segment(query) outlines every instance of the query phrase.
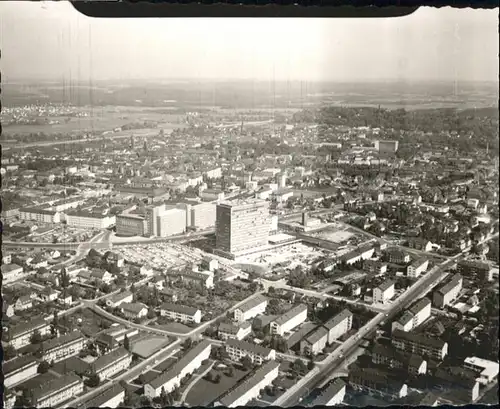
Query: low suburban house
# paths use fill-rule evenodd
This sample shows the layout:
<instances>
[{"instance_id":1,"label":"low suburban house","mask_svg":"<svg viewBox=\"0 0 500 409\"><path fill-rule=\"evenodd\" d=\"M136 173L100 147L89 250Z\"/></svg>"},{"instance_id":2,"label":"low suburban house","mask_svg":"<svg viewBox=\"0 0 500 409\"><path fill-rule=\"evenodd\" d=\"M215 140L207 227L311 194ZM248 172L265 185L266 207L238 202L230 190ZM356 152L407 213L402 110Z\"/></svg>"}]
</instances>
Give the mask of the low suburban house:
<instances>
[{"instance_id":1,"label":"low suburban house","mask_svg":"<svg viewBox=\"0 0 500 409\"><path fill-rule=\"evenodd\" d=\"M121 303L120 306L121 311L125 316L126 318L133 319L142 318L146 317L148 312L148 308L145 304L141 303Z\"/></svg>"},{"instance_id":2,"label":"low suburban house","mask_svg":"<svg viewBox=\"0 0 500 409\"><path fill-rule=\"evenodd\" d=\"M119 293L112 296L106 300L106 304L108 307L115 308L119 306L123 303L131 303L133 300L133 294L129 291L125 291Z\"/></svg>"}]
</instances>

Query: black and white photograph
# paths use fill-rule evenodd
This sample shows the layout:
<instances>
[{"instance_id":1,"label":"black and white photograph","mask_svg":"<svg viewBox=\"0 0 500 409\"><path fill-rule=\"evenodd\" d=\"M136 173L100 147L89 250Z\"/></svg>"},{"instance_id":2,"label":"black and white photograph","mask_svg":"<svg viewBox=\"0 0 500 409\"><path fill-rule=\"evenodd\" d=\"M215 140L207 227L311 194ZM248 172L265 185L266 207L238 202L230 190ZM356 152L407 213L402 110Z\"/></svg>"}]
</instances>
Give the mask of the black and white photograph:
<instances>
[{"instance_id":1,"label":"black and white photograph","mask_svg":"<svg viewBox=\"0 0 500 409\"><path fill-rule=\"evenodd\" d=\"M1 258L3 407L24 408L256 407L498 405L499 341L499 9L420 8L399 18L93 18L82 14L68 1L0 1L1 139Z\"/></svg>"}]
</instances>

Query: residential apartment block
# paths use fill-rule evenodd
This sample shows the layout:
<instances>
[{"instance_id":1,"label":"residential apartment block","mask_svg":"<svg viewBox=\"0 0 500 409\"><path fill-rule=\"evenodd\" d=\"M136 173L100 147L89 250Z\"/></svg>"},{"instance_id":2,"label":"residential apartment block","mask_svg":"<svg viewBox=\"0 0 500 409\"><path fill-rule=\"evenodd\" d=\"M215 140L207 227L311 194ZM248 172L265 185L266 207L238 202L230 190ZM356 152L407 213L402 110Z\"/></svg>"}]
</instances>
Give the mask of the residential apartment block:
<instances>
[{"instance_id":1,"label":"residential apartment block","mask_svg":"<svg viewBox=\"0 0 500 409\"><path fill-rule=\"evenodd\" d=\"M328 331L328 344L331 344L340 337L352 329L352 324L353 314L348 309L344 309L343 311L332 318L325 323L324 326Z\"/></svg>"},{"instance_id":2,"label":"residential apartment block","mask_svg":"<svg viewBox=\"0 0 500 409\"><path fill-rule=\"evenodd\" d=\"M48 362L57 362L78 354L86 345L87 341L80 331L74 331L63 336L45 341L41 344L41 349L43 353L43 359Z\"/></svg>"},{"instance_id":3,"label":"residential apartment block","mask_svg":"<svg viewBox=\"0 0 500 409\"><path fill-rule=\"evenodd\" d=\"M261 394L261 390L270 385L278 377L280 364L275 361L268 361L256 370L250 377L246 378L239 384L235 388L231 390L216 402L215 406L224 406L230 408L245 406L248 402L257 397Z\"/></svg>"},{"instance_id":4,"label":"residential apartment block","mask_svg":"<svg viewBox=\"0 0 500 409\"><path fill-rule=\"evenodd\" d=\"M433 293L433 302L436 307L442 308L449 304L456 299L462 289L463 279L460 274L455 274L447 283L441 286L438 290Z\"/></svg>"},{"instance_id":5,"label":"residential apartment block","mask_svg":"<svg viewBox=\"0 0 500 409\"><path fill-rule=\"evenodd\" d=\"M211 343L206 340L205 339L191 349L168 370L164 372L150 382L144 385L144 395L152 398L160 395L162 388L168 393L172 392L175 388L179 386L181 381L186 375L191 374L202 365L202 362L210 357L211 349Z\"/></svg>"},{"instance_id":6,"label":"residential apartment block","mask_svg":"<svg viewBox=\"0 0 500 409\"><path fill-rule=\"evenodd\" d=\"M268 299L262 295L258 295L245 303L234 310L234 318L236 322L241 322L252 319L258 315L263 314L266 310L268 303Z\"/></svg>"},{"instance_id":7,"label":"residential apartment block","mask_svg":"<svg viewBox=\"0 0 500 409\"><path fill-rule=\"evenodd\" d=\"M408 388L404 381L398 379L391 374L381 370L378 368L364 368L350 371L349 374L349 383L354 390L358 390L368 392L375 395L380 395L389 400L405 397L408 393Z\"/></svg>"},{"instance_id":8,"label":"residential apartment block","mask_svg":"<svg viewBox=\"0 0 500 409\"><path fill-rule=\"evenodd\" d=\"M427 371L427 363L421 356L401 351L378 344L375 344L371 353L373 363L386 365L392 368L405 369L408 373L416 375L425 374Z\"/></svg>"},{"instance_id":9,"label":"residential apartment block","mask_svg":"<svg viewBox=\"0 0 500 409\"><path fill-rule=\"evenodd\" d=\"M116 408L121 405L125 398L125 390L118 384L114 384L107 388L102 392L95 396L78 407L78 409L103 408Z\"/></svg>"},{"instance_id":10,"label":"residential apartment block","mask_svg":"<svg viewBox=\"0 0 500 409\"><path fill-rule=\"evenodd\" d=\"M90 364L90 373L99 375L101 380L108 379L121 372L129 368L132 361L132 356L125 348L121 347L98 358Z\"/></svg>"},{"instance_id":11,"label":"residential apartment block","mask_svg":"<svg viewBox=\"0 0 500 409\"><path fill-rule=\"evenodd\" d=\"M478 276L481 280L486 281L493 281L493 269L489 264L482 262L471 260L463 260L458 262L457 267L457 271L463 276L467 276L474 275Z\"/></svg>"},{"instance_id":12,"label":"residential apartment block","mask_svg":"<svg viewBox=\"0 0 500 409\"><path fill-rule=\"evenodd\" d=\"M19 279L23 276L23 267L20 266L16 264L2 264L0 268L1 269L2 279L3 284L7 284L15 281Z\"/></svg>"},{"instance_id":13,"label":"residential apartment block","mask_svg":"<svg viewBox=\"0 0 500 409\"><path fill-rule=\"evenodd\" d=\"M407 268L407 276L411 278L418 278L422 273L426 272L429 264L429 260L427 259L419 259L410 264Z\"/></svg>"},{"instance_id":14,"label":"residential apartment block","mask_svg":"<svg viewBox=\"0 0 500 409\"><path fill-rule=\"evenodd\" d=\"M392 330L398 329L402 331L409 332L416 328L425 321L431 316L432 302L427 298L425 297L416 302L410 309L406 310L400 318L392 323Z\"/></svg>"},{"instance_id":15,"label":"residential apartment block","mask_svg":"<svg viewBox=\"0 0 500 409\"><path fill-rule=\"evenodd\" d=\"M242 341L230 338L226 342L226 351L234 362L239 362L244 356L248 356L252 362L260 365L265 361L274 360L276 355L275 350L271 349L245 341Z\"/></svg>"},{"instance_id":16,"label":"residential apartment block","mask_svg":"<svg viewBox=\"0 0 500 409\"><path fill-rule=\"evenodd\" d=\"M35 357L26 355L20 357L12 359L8 361L3 362L4 386L7 388L24 381L36 375L37 373L37 369L39 364Z\"/></svg>"},{"instance_id":17,"label":"residential apartment block","mask_svg":"<svg viewBox=\"0 0 500 409\"><path fill-rule=\"evenodd\" d=\"M221 323L218 328L218 337L222 340L226 340L230 338L241 340L248 336L251 332L252 328L251 324L248 322L244 322L239 325L228 324L226 323Z\"/></svg>"},{"instance_id":18,"label":"residential apartment block","mask_svg":"<svg viewBox=\"0 0 500 409\"><path fill-rule=\"evenodd\" d=\"M305 356L313 356L318 354L322 352L328 343L328 339L329 331L325 327L321 326L314 330L301 341L300 346L301 354Z\"/></svg>"},{"instance_id":19,"label":"residential apartment block","mask_svg":"<svg viewBox=\"0 0 500 409\"><path fill-rule=\"evenodd\" d=\"M177 304L169 303L163 303L160 308L160 312L161 316L166 317L170 319L184 323L194 323L199 324L201 321L201 310L197 309L197 308L185 306Z\"/></svg>"},{"instance_id":20,"label":"residential apartment block","mask_svg":"<svg viewBox=\"0 0 500 409\"><path fill-rule=\"evenodd\" d=\"M373 299L374 303L378 303L385 304L393 298L395 294L395 283L391 280L386 280L381 284L373 290Z\"/></svg>"},{"instance_id":21,"label":"residential apartment block","mask_svg":"<svg viewBox=\"0 0 500 409\"><path fill-rule=\"evenodd\" d=\"M61 376L39 386L39 387L32 391L33 396L33 400L32 402L33 406L42 407L55 407L68 400L78 395L83 392L83 381L75 375L70 374Z\"/></svg>"},{"instance_id":22,"label":"residential apartment block","mask_svg":"<svg viewBox=\"0 0 500 409\"><path fill-rule=\"evenodd\" d=\"M393 346L398 349L403 351L422 356L426 354L437 360L443 360L448 352L448 344L441 340L410 332L406 332L396 329L392 334L391 341Z\"/></svg>"},{"instance_id":23,"label":"residential apartment block","mask_svg":"<svg viewBox=\"0 0 500 409\"><path fill-rule=\"evenodd\" d=\"M342 379L337 378L324 389L316 399L312 402L311 406L315 407L318 406L334 406L342 404L344 400L346 392L346 384Z\"/></svg>"},{"instance_id":24,"label":"residential apartment block","mask_svg":"<svg viewBox=\"0 0 500 409\"><path fill-rule=\"evenodd\" d=\"M30 339L36 331L42 336L49 334L50 330L50 325L44 319L40 318L36 318L29 321L23 322L17 325L8 328L7 337L9 344L15 348L18 349L30 344Z\"/></svg>"},{"instance_id":25,"label":"residential apartment block","mask_svg":"<svg viewBox=\"0 0 500 409\"><path fill-rule=\"evenodd\" d=\"M303 304L299 304L294 307L285 313L274 320L270 324L270 330L271 334L276 335L282 336L304 322L307 318L307 305Z\"/></svg>"}]
</instances>

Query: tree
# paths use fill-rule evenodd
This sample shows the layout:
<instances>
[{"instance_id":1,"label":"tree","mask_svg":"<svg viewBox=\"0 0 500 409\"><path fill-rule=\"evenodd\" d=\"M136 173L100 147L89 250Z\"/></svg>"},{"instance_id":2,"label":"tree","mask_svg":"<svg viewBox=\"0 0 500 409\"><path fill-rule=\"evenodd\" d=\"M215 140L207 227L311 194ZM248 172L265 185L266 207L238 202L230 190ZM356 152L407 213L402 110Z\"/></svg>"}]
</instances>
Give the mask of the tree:
<instances>
[{"instance_id":1,"label":"tree","mask_svg":"<svg viewBox=\"0 0 500 409\"><path fill-rule=\"evenodd\" d=\"M7 361L16 357L17 355L16 349L11 345L6 345L4 348L4 360Z\"/></svg>"},{"instance_id":2,"label":"tree","mask_svg":"<svg viewBox=\"0 0 500 409\"><path fill-rule=\"evenodd\" d=\"M314 370L315 365L313 360L311 359L308 363L307 368L310 372L313 368Z\"/></svg>"},{"instance_id":3,"label":"tree","mask_svg":"<svg viewBox=\"0 0 500 409\"><path fill-rule=\"evenodd\" d=\"M246 355L240 359L240 362L242 366L245 371L249 370L252 366L252 362L251 358L247 355Z\"/></svg>"},{"instance_id":4,"label":"tree","mask_svg":"<svg viewBox=\"0 0 500 409\"><path fill-rule=\"evenodd\" d=\"M217 373L214 379L214 383L218 384L218 382L219 384L221 380L221 376L218 372L218 375Z\"/></svg>"},{"instance_id":5,"label":"tree","mask_svg":"<svg viewBox=\"0 0 500 409\"><path fill-rule=\"evenodd\" d=\"M98 374L92 374L87 380L87 386L92 387L96 387L98 386L100 382L100 378Z\"/></svg>"},{"instance_id":6,"label":"tree","mask_svg":"<svg viewBox=\"0 0 500 409\"><path fill-rule=\"evenodd\" d=\"M125 349L128 351L130 351L130 341L127 335L125 335L124 338L123 344Z\"/></svg>"},{"instance_id":7,"label":"tree","mask_svg":"<svg viewBox=\"0 0 500 409\"><path fill-rule=\"evenodd\" d=\"M191 338L186 338L182 345L183 349L185 350L189 350L192 346L193 342Z\"/></svg>"},{"instance_id":8,"label":"tree","mask_svg":"<svg viewBox=\"0 0 500 409\"><path fill-rule=\"evenodd\" d=\"M234 375L234 368L231 366L230 365L227 369L226 373L224 374L229 377L233 377Z\"/></svg>"},{"instance_id":9,"label":"tree","mask_svg":"<svg viewBox=\"0 0 500 409\"><path fill-rule=\"evenodd\" d=\"M40 332L39 331L35 331L30 338L31 345L32 344L38 344L42 342L42 337Z\"/></svg>"},{"instance_id":10,"label":"tree","mask_svg":"<svg viewBox=\"0 0 500 409\"><path fill-rule=\"evenodd\" d=\"M148 310L147 317L148 319L152 319L156 317L156 315L155 311L151 308L149 309Z\"/></svg>"},{"instance_id":11,"label":"tree","mask_svg":"<svg viewBox=\"0 0 500 409\"><path fill-rule=\"evenodd\" d=\"M60 283L61 287L66 288L69 286L70 282L69 275L68 277L67 271L65 267L64 266L61 270L60 277Z\"/></svg>"},{"instance_id":12,"label":"tree","mask_svg":"<svg viewBox=\"0 0 500 409\"><path fill-rule=\"evenodd\" d=\"M292 370L296 373L300 375L306 372L307 368L303 361L301 359L297 359L293 362L292 366Z\"/></svg>"},{"instance_id":13,"label":"tree","mask_svg":"<svg viewBox=\"0 0 500 409\"><path fill-rule=\"evenodd\" d=\"M47 373L50 368L50 364L46 361L42 361L39 365L37 369L37 371L40 375L41 374Z\"/></svg>"}]
</instances>

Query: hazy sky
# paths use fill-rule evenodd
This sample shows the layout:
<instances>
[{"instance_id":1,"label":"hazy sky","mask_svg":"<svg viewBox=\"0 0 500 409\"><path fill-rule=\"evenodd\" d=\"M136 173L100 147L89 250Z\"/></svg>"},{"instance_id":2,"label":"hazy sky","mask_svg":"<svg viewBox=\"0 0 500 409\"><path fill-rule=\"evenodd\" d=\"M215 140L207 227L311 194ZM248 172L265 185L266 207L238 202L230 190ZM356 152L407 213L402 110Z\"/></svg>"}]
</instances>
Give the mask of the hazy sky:
<instances>
[{"instance_id":1,"label":"hazy sky","mask_svg":"<svg viewBox=\"0 0 500 409\"><path fill-rule=\"evenodd\" d=\"M388 19L93 19L80 14L68 3L2 1L0 5L0 36L2 80L33 79L75 80L145 78L229 78L263 80L315 80L356 81L381 79L412 80L450 80L497 81L499 69L498 10L442 9L425 8L407 17Z\"/></svg>"}]
</instances>

